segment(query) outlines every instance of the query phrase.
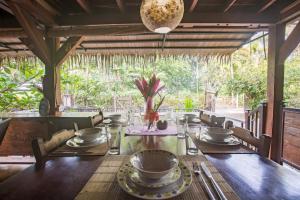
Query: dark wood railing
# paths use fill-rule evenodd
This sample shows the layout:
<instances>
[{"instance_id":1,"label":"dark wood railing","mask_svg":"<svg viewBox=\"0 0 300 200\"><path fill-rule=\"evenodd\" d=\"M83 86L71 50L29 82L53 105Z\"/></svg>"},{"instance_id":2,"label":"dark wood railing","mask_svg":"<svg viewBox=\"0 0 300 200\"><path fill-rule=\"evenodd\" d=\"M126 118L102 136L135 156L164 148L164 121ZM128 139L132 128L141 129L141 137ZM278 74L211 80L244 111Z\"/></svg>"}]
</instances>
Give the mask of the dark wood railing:
<instances>
[{"instance_id":1,"label":"dark wood railing","mask_svg":"<svg viewBox=\"0 0 300 200\"><path fill-rule=\"evenodd\" d=\"M283 108L283 131L283 139L282 156L282 160L285 162L298 169L300 169L300 109L288 108Z\"/></svg>"},{"instance_id":2,"label":"dark wood railing","mask_svg":"<svg viewBox=\"0 0 300 200\"><path fill-rule=\"evenodd\" d=\"M266 126L267 108L267 103L265 102L263 102L255 109L251 111L252 110L246 110L245 113L245 128L251 131L255 137L259 138L262 134L266 133Z\"/></svg>"}]
</instances>

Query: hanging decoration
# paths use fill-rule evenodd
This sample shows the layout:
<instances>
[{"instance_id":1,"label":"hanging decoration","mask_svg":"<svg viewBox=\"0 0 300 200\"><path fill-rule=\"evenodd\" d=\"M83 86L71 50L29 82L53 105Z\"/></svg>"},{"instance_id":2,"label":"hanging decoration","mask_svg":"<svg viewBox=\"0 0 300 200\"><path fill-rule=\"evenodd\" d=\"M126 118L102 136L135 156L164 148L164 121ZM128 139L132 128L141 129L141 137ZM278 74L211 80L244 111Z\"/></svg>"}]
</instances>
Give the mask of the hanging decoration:
<instances>
[{"instance_id":1,"label":"hanging decoration","mask_svg":"<svg viewBox=\"0 0 300 200\"><path fill-rule=\"evenodd\" d=\"M184 4L183 0L143 0L143 1L140 8L140 13L142 20L143 23L150 31L158 33L165 34L171 31L177 27L181 21L183 17L184 11Z\"/></svg>"}]
</instances>

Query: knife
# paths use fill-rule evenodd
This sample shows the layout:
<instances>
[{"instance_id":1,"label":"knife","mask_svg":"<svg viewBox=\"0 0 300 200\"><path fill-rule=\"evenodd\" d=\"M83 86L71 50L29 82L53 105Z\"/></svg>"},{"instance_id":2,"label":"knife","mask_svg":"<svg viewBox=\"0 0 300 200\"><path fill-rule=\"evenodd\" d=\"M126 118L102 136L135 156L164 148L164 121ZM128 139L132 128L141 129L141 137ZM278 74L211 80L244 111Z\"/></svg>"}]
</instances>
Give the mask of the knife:
<instances>
[{"instance_id":1,"label":"knife","mask_svg":"<svg viewBox=\"0 0 300 200\"><path fill-rule=\"evenodd\" d=\"M200 165L204 172L207 177L208 177L217 193L221 200L227 200L227 199L220 187L218 183L216 182L211 173L204 162L201 162Z\"/></svg>"}]
</instances>

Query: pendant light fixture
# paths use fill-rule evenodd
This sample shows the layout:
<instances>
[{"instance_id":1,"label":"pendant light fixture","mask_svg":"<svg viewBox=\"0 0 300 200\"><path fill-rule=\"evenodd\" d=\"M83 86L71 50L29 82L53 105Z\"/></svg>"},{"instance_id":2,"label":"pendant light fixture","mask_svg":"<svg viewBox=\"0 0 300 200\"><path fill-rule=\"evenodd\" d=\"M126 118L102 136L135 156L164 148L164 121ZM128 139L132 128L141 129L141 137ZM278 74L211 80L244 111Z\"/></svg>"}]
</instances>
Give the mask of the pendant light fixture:
<instances>
[{"instance_id":1,"label":"pendant light fixture","mask_svg":"<svg viewBox=\"0 0 300 200\"><path fill-rule=\"evenodd\" d=\"M140 13L142 20L143 23L150 31L158 33L165 34L171 31L177 27L181 21L183 17L184 11L184 4L183 0L143 0L143 1L140 8Z\"/></svg>"}]
</instances>

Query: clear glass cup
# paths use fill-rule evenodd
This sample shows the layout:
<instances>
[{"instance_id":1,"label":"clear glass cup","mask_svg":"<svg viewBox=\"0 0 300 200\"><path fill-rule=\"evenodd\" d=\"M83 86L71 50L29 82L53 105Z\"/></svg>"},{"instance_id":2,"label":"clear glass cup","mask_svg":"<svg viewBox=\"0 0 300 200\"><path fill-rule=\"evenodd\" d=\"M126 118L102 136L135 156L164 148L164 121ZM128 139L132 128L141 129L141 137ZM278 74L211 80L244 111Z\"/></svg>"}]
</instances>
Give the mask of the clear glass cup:
<instances>
[{"instance_id":1,"label":"clear glass cup","mask_svg":"<svg viewBox=\"0 0 300 200\"><path fill-rule=\"evenodd\" d=\"M185 138L185 124L181 121L181 117L179 116L177 116L176 119L176 123L177 137L181 139Z\"/></svg>"},{"instance_id":2,"label":"clear glass cup","mask_svg":"<svg viewBox=\"0 0 300 200\"><path fill-rule=\"evenodd\" d=\"M186 154L189 155L197 155L199 150L198 151L198 147L195 144L190 136L190 134L191 134L195 135L200 134L200 127L198 126L191 126L193 127L188 127L187 131L185 132L186 134Z\"/></svg>"},{"instance_id":3,"label":"clear glass cup","mask_svg":"<svg viewBox=\"0 0 300 200\"><path fill-rule=\"evenodd\" d=\"M108 149L108 154L113 155L119 155L120 153L121 134L122 129L122 125L120 124L110 124L105 127L107 139L107 143L109 150Z\"/></svg>"}]
</instances>

